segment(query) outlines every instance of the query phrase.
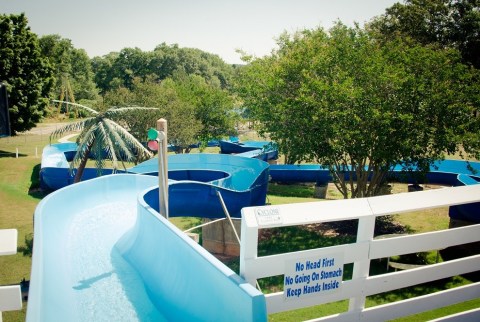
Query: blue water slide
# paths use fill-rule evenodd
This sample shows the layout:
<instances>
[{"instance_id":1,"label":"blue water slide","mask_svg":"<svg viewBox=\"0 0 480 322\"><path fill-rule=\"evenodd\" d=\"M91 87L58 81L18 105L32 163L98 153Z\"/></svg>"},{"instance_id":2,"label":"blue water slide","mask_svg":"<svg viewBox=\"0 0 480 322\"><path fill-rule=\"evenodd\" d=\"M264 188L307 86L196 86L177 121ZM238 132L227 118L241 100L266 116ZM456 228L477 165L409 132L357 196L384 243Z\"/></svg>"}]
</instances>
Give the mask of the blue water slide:
<instances>
[{"instance_id":1,"label":"blue water slide","mask_svg":"<svg viewBox=\"0 0 480 322\"><path fill-rule=\"evenodd\" d=\"M246 152L256 150L273 150L274 148L271 141L245 141L245 142L226 140L219 140L220 152L223 154L234 154Z\"/></svg>"},{"instance_id":2,"label":"blue water slide","mask_svg":"<svg viewBox=\"0 0 480 322\"><path fill-rule=\"evenodd\" d=\"M232 217L239 217L241 209L246 206L265 205L268 182L268 164L256 158L217 154L179 154L168 156L169 170L169 215L173 217L178 216L196 216L208 218L217 218L226 216L220 201L218 192L223 199L227 209ZM49 145L44 148L40 173L40 180L42 188L56 190L73 183L73 175L69 170L69 160L73 159L77 146L74 142ZM154 158L127 170L131 173L158 175L158 159ZM96 177L98 174L96 169L86 168L82 177L82 181ZM113 173L111 169L103 169L102 175ZM189 204L183 201L189 199Z\"/></svg>"},{"instance_id":3,"label":"blue water slide","mask_svg":"<svg viewBox=\"0 0 480 322\"><path fill-rule=\"evenodd\" d=\"M169 217L184 216L191 216L209 218L217 218L226 217L219 198L218 192L223 199L230 216L239 218L241 209L246 206L265 205L269 177L268 172L268 164L258 159L246 158L229 155L215 154L180 154L168 156L169 196ZM131 173L158 175L158 159L154 158L128 170ZM158 210L158 190L150 192L147 197L150 201L152 207Z\"/></svg>"},{"instance_id":4,"label":"blue water slide","mask_svg":"<svg viewBox=\"0 0 480 322\"><path fill-rule=\"evenodd\" d=\"M478 183L480 168L480 162L469 162L461 160L445 160L434 162L426 176L426 182L440 184L455 186ZM308 164L294 165L288 164L286 165L270 165L270 172L271 180L277 182L291 183L302 182L315 182L324 184L330 182L332 179L328 168L321 165ZM414 183L415 177L402 172L402 168L399 164L390 172L390 176L395 177L399 180ZM472 179L468 181L458 180L462 174L464 179L468 176Z\"/></svg>"},{"instance_id":5,"label":"blue water slide","mask_svg":"<svg viewBox=\"0 0 480 322\"><path fill-rule=\"evenodd\" d=\"M436 184L440 184L452 186L460 186L480 183L480 162L456 160L435 161L430 170L426 175L426 182ZM318 184L326 184L332 180L329 170L319 165L270 165L270 176L272 181L284 183L315 182ZM464 220L476 223L480 223L480 203L473 203L464 205L452 206L449 209L449 214L451 218ZM400 181L404 181L410 183L416 183L414 174L402 173L402 168L399 164L390 172L390 176L395 178Z\"/></svg>"},{"instance_id":6,"label":"blue water slide","mask_svg":"<svg viewBox=\"0 0 480 322\"><path fill-rule=\"evenodd\" d=\"M73 142L61 143L48 145L44 147L42 154L41 168L39 173L40 185L42 189L49 190L57 190L73 183L74 177L74 173L71 173L69 169L69 163L74 157L77 148L77 144ZM97 177L99 174L99 170L92 168L85 168L85 169L82 175L82 181L91 179ZM112 169L102 169L100 172L101 175L105 175L112 174ZM121 173L122 171L116 171Z\"/></svg>"},{"instance_id":7,"label":"blue water slide","mask_svg":"<svg viewBox=\"0 0 480 322\"><path fill-rule=\"evenodd\" d=\"M171 156L169 178L175 180L170 186L172 216L191 215L200 215L210 218L223 217L223 210L219 202L217 191L226 199L227 207L233 216L237 217L241 208L250 205L262 205L265 201L267 178L269 174L272 181L289 183L298 182L315 182L319 184L325 184L332 180L328 169L319 165L270 165L268 174L265 163L260 166L252 161L237 161L243 159L256 159L267 161L278 157L278 151L268 142L261 142L249 141L244 143L224 141L237 147L247 146L246 150L236 150L235 157L229 156L225 158L209 156L201 160L187 155ZM75 143L64 143L50 145L44 148L40 173L40 183L43 188L55 190L73 183L73 176L68 169L68 161L72 159L77 147ZM426 177L426 182L455 186L480 183L480 162L470 162L459 160L435 161ZM479 205L450 206L450 217L458 219L464 219L469 221L480 222ZM156 160L152 159L133 168L131 172L157 174L158 168ZM402 174L402 166L396 166L389 174L399 180L415 184L418 177ZM228 158L233 158L240 168L251 168L257 171L258 178L253 179L229 165ZM89 179L97 176L97 170L86 168L81 180ZM187 207L181 202L182 196L191 200L195 207ZM239 178L247 178L250 186L246 188L241 179L231 175L231 173L239 172ZM110 174L112 169L104 169L101 174Z\"/></svg>"},{"instance_id":8,"label":"blue water slide","mask_svg":"<svg viewBox=\"0 0 480 322\"><path fill-rule=\"evenodd\" d=\"M126 174L116 174L98 178L71 185L52 193L42 200L35 211L34 244L27 321L260 321L266 321L266 306L263 294L247 283L165 219L146 202L145 195L158 188L158 179L153 176Z\"/></svg>"}]
</instances>

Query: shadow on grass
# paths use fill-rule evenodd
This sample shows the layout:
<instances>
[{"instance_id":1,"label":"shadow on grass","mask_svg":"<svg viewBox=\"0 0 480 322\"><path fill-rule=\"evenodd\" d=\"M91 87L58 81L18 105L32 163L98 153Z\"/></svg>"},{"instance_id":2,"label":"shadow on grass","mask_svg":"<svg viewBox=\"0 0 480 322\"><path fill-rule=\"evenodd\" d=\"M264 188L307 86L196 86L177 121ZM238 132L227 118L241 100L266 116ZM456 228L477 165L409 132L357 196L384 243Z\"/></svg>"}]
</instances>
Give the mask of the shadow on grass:
<instances>
[{"instance_id":1,"label":"shadow on grass","mask_svg":"<svg viewBox=\"0 0 480 322\"><path fill-rule=\"evenodd\" d=\"M377 305L385 304L430 294L455 287L456 287L466 283L461 277L455 276L453 277L439 280L400 289L395 290L390 292L382 293L374 295L367 297L371 300Z\"/></svg>"},{"instance_id":2,"label":"shadow on grass","mask_svg":"<svg viewBox=\"0 0 480 322\"><path fill-rule=\"evenodd\" d=\"M30 181L30 185L28 194L33 197L37 199L41 199L46 196L49 192L47 191L42 190L40 186L40 179L39 174L41 166L40 164L36 164L32 170Z\"/></svg>"},{"instance_id":3,"label":"shadow on grass","mask_svg":"<svg viewBox=\"0 0 480 322\"><path fill-rule=\"evenodd\" d=\"M16 153L14 152L0 150L0 158L16 158ZM27 155L28 154L18 153L18 157L26 157Z\"/></svg>"},{"instance_id":4,"label":"shadow on grass","mask_svg":"<svg viewBox=\"0 0 480 322\"><path fill-rule=\"evenodd\" d=\"M313 184L311 185L287 184L274 183L270 182L268 186L268 194L271 195L285 197L313 198L314 194L314 188Z\"/></svg>"},{"instance_id":5,"label":"shadow on grass","mask_svg":"<svg viewBox=\"0 0 480 322\"><path fill-rule=\"evenodd\" d=\"M25 236L25 244L26 245L17 247L17 252L21 252L24 256L28 256L30 257L32 256L33 248L33 233L30 233Z\"/></svg>"},{"instance_id":6,"label":"shadow on grass","mask_svg":"<svg viewBox=\"0 0 480 322\"><path fill-rule=\"evenodd\" d=\"M260 230L259 237L258 256L265 256L284 253L327 247L336 245L352 243L355 241L355 236L345 234L343 235L338 235L326 236L322 234L323 232L312 225L306 226L294 226L265 229Z\"/></svg>"}]
</instances>

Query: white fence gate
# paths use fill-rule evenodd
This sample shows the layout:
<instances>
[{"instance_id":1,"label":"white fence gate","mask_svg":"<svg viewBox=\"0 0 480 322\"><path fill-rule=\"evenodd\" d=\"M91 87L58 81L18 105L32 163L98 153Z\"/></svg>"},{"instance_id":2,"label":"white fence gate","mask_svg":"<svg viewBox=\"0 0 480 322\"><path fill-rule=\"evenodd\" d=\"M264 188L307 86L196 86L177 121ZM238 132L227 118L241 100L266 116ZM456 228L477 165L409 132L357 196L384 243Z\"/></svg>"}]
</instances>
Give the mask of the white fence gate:
<instances>
[{"instance_id":1,"label":"white fence gate","mask_svg":"<svg viewBox=\"0 0 480 322\"><path fill-rule=\"evenodd\" d=\"M383 321L426 311L473 299L480 297L480 282L388 304L365 308L366 297L372 295L475 271L480 270L480 255L472 256L406 270L369 277L370 261L398 255L442 249L447 247L480 241L480 224L446 230L381 239L374 239L375 217L394 214L400 214L417 210L469 203L480 201L480 184L465 187L447 188L419 192L358 199L327 201L320 202L244 208L242 212L240 275L254 286L257 279L271 276L284 275L284 291L265 295L268 314L343 300L349 300L349 308L346 312L314 320L351 321ZM355 243L262 257L258 256L258 239L259 229L291 226L358 219L357 239ZM353 275L351 280L342 281L343 264L353 263ZM480 309L463 313L463 318L480 320Z\"/></svg>"}]
</instances>

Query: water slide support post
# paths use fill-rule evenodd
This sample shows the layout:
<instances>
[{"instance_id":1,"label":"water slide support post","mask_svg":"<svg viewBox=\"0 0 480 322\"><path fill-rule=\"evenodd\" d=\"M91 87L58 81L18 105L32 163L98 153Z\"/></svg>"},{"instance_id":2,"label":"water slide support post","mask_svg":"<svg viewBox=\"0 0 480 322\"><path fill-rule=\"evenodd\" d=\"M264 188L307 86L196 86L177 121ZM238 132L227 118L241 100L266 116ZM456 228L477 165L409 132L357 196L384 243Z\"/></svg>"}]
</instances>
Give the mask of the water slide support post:
<instances>
[{"instance_id":1,"label":"water slide support post","mask_svg":"<svg viewBox=\"0 0 480 322\"><path fill-rule=\"evenodd\" d=\"M158 159L159 165L158 169L159 185L159 202L160 214L168 219L168 180L167 145L167 120L163 119L157 120L157 130L159 133L159 142Z\"/></svg>"}]
</instances>

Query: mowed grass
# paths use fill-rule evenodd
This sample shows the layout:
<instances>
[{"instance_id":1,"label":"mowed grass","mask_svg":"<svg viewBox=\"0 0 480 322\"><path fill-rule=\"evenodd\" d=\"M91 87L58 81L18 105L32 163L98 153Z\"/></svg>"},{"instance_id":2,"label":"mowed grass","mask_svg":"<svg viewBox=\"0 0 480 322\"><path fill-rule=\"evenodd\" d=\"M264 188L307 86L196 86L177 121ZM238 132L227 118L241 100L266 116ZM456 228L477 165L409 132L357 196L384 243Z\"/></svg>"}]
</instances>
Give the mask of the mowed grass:
<instances>
[{"instance_id":1,"label":"mowed grass","mask_svg":"<svg viewBox=\"0 0 480 322\"><path fill-rule=\"evenodd\" d=\"M16 137L0 138L0 229L7 229L14 228L18 230L18 251L17 255L0 256L0 285L19 284L22 279L30 280L31 256L23 256L23 251L26 247L25 238L30 237L33 232L33 212L44 194L38 189L38 172L40 168L42 148L49 143L48 135L36 134L38 135L21 135ZM25 321L26 311L26 302L24 302L22 311L3 312L3 321ZM18 158L16 157L18 148Z\"/></svg>"}]
</instances>

